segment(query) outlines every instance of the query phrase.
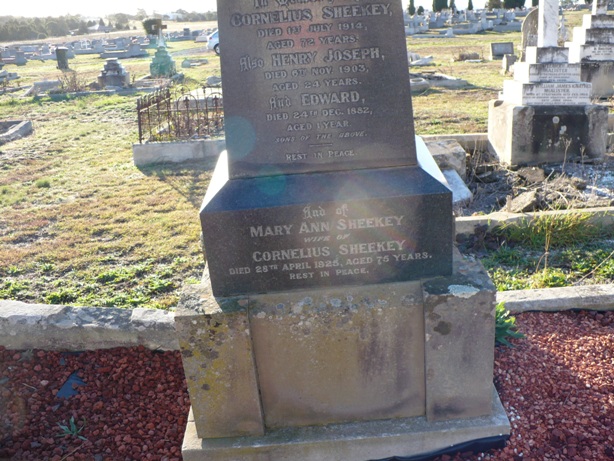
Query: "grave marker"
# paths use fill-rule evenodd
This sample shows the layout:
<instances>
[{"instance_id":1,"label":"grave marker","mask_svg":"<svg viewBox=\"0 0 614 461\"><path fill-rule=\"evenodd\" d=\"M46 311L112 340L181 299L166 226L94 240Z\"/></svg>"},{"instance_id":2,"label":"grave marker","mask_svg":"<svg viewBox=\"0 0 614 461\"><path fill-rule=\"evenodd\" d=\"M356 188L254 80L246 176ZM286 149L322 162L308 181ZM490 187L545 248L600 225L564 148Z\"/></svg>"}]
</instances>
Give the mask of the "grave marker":
<instances>
[{"instance_id":1,"label":"grave marker","mask_svg":"<svg viewBox=\"0 0 614 461\"><path fill-rule=\"evenodd\" d=\"M224 48L221 58L227 153L221 154L200 212L207 268L202 284L185 288L175 318L194 415L186 429L182 451L183 460L370 459L423 453L470 440L508 435L509 425L492 385L494 342L494 287L482 267L457 259L452 273L453 216L451 192L418 165L428 163L423 151L416 152L401 2L357 3L351 0L300 2L226 0L218 4L218 24Z\"/></svg>"},{"instance_id":2,"label":"grave marker","mask_svg":"<svg viewBox=\"0 0 614 461\"><path fill-rule=\"evenodd\" d=\"M558 47L558 3L554 0L541 0L537 11L538 19L538 46L526 46L525 61L514 64L514 79L504 81L502 99L490 102L488 133L491 148L504 164L533 164L562 161L582 154L591 157L601 157L605 151L607 128L607 108L590 103L591 84L580 80L580 64L568 62L568 48Z\"/></svg>"},{"instance_id":3,"label":"grave marker","mask_svg":"<svg viewBox=\"0 0 614 461\"><path fill-rule=\"evenodd\" d=\"M201 210L201 221L214 294L219 296L315 287L398 281L451 273L451 213L448 190L417 166L402 7L397 2L359 5L347 1L337 5L317 4L307 8L278 9L277 3L228 2L220 5L219 31L226 50L221 56L227 154L216 169L218 185L209 189ZM231 238L232 252L216 242Z\"/></svg>"},{"instance_id":4,"label":"grave marker","mask_svg":"<svg viewBox=\"0 0 614 461\"><path fill-rule=\"evenodd\" d=\"M284 174L305 173L416 165L415 150L406 50L396 45L404 38L402 10L394 3L324 5L317 8L280 9L272 0L268 6L261 2L255 7L248 2L238 5L232 1L221 6L219 29L226 51L221 58L230 178L267 176L274 172ZM255 21L262 21L266 26L256 26Z\"/></svg>"},{"instance_id":5,"label":"grave marker","mask_svg":"<svg viewBox=\"0 0 614 461\"><path fill-rule=\"evenodd\" d=\"M490 59L493 60L498 59L502 59L506 55L513 55L514 51L513 42L497 42L490 44Z\"/></svg>"},{"instance_id":6,"label":"grave marker","mask_svg":"<svg viewBox=\"0 0 614 461\"><path fill-rule=\"evenodd\" d=\"M570 51L570 62L580 63L582 81L592 83L591 98L606 98L614 95L614 17L607 14L607 0L594 0L592 8L592 14L583 16L582 26L573 28L573 41L565 43Z\"/></svg>"}]
</instances>

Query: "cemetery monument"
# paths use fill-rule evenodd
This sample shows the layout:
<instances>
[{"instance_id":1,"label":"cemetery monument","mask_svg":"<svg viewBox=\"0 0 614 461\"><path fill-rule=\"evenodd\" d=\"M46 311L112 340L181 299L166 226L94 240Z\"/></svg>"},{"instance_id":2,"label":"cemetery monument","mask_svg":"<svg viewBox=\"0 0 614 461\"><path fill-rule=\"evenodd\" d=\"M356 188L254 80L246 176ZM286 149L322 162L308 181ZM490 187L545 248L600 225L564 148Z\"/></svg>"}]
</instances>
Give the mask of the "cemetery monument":
<instances>
[{"instance_id":1,"label":"cemetery monument","mask_svg":"<svg viewBox=\"0 0 614 461\"><path fill-rule=\"evenodd\" d=\"M583 15L583 26L573 28L573 41L565 43L569 50L569 60L573 63L580 63L581 69L581 81L592 83L591 98L607 98L614 95L614 16L607 14L608 0L594 0L592 4L592 14Z\"/></svg>"},{"instance_id":2,"label":"cemetery monument","mask_svg":"<svg viewBox=\"0 0 614 461\"><path fill-rule=\"evenodd\" d=\"M130 82L130 75L119 61L117 58L108 58L106 61L103 69L96 79L101 88L110 87L119 87L124 88L129 86Z\"/></svg>"},{"instance_id":3,"label":"cemetery monument","mask_svg":"<svg viewBox=\"0 0 614 461\"><path fill-rule=\"evenodd\" d=\"M554 0L540 0L538 11L538 46L526 46L525 61L514 63L514 79L504 81L503 91L499 99L489 102L488 134L489 146L502 163L514 165L552 163L561 162L582 156L599 159L606 152L608 107L590 103L591 84L580 80L580 63L569 63L568 58L569 49L558 46L558 2Z\"/></svg>"},{"instance_id":4,"label":"cemetery monument","mask_svg":"<svg viewBox=\"0 0 614 461\"><path fill-rule=\"evenodd\" d=\"M420 166L424 154L416 150L401 2L359 4L348 0L281 5L278 1L256 0L252 3L233 0L218 4L218 24L224 47L221 57L227 151L221 155L200 211L207 268L201 284L188 286L183 292L175 318L192 408L182 450L183 460L354 460L414 455L480 439L501 443L509 432L509 424L492 384L494 347L494 287L481 265L469 262L453 251L452 193Z\"/></svg>"}]
</instances>

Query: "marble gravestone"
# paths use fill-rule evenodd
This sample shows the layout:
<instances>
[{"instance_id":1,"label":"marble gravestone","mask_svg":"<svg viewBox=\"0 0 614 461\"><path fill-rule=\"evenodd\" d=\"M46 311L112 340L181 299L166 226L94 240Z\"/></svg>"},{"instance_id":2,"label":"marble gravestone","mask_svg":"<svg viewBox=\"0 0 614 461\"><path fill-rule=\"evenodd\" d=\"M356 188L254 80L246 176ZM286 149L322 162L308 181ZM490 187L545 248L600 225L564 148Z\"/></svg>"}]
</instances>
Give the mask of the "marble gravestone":
<instances>
[{"instance_id":1,"label":"marble gravestone","mask_svg":"<svg viewBox=\"0 0 614 461\"><path fill-rule=\"evenodd\" d=\"M525 51L525 61L514 64L514 79L504 81L503 91L499 99L489 102L488 140L490 148L502 163L516 165L561 162L583 156L598 158L605 153L607 137L607 107L590 103L591 84L580 80L580 63L568 63L569 49L558 46L558 3L554 0L541 0L538 9L538 33L537 46L528 46Z\"/></svg>"},{"instance_id":2,"label":"marble gravestone","mask_svg":"<svg viewBox=\"0 0 614 461\"><path fill-rule=\"evenodd\" d=\"M453 249L452 193L421 167L425 155L416 151L401 1L358 3L351 0L290 2L279 0L227 1L218 3L218 23L223 49L221 61L227 151L220 156L200 211L207 266L202 283L185 287L174 317L192 406L182 449L183 460L359 460L419 454L478 439L504 439L510 427L492 384L494 347L494 287L481 265L463 260Z\"/></svg>"},{"instance_id":3,"label":"marble gravestone","mask_svg":"<svg viewBox=\"0 0 614 461\"><path fill-rule=\"evenodd\" d=\"M569 50L569 61L575 63L579 63L581 67L581 80L592 84L591 98L607 98L614 95L614 16L607 14L608 0L593 0L591 14L584 15L582 26L573 28L573 41L565 43Z\"/></svg>"}]
</instances>

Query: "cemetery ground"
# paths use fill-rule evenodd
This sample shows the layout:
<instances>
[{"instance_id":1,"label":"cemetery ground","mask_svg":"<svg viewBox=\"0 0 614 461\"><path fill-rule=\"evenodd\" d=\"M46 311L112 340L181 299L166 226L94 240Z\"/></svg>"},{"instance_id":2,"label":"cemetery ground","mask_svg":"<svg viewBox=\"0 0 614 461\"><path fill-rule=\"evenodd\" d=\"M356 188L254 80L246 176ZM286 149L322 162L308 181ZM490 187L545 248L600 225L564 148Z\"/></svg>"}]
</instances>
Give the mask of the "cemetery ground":
<instances>
[{"instance_id":1,"label":"cemetery ground","mask_svg":"<svg viewBox=\"0 0 614 461\"><path fill-rule=\"evenodd\" d=\"M135 108L137 95L45 95L23 98L18 91L0 94L0 120L31 120L35 131L29 136L0 146L0 298L37 303L172 309L177 303L182 284L199 282L204 266L199 240L198 210L212 171L214 161L135 168L130 146L138 140ZM11 410L0 419L0 458L39 459L180 459L180 445L189 403L177 352L154 352L135 348L67 354L42 351L0 351L0 406ZM497 347L495 362L495 382L512 423L512 438L505 449L471 457L475 459L565 459L600 460L614 458L611 430L614 387L611 374L614 318L613 313L518 314L518 325L526 338L513 340L515 348ZM435 88L412 95L417 134L485 133L489 100L496 98L505 77L499 74L500 61L465 62L452 60L464 52L476 52L485 59L491 41L520 43L519 33L489 33L451 38L408 38L408 49L423 56L433 55L435 65L414 70L423 73L438 72L468 80L469 86L461 89ZM581 218L573 218L580 223L568 233L576 235L590 228L590 238L558 247L553 240L554 224L544 224L543 241L512 241L508 235L483 235L462 244L485 262L499 289L567 285L573 283L611 283L614 276L611 235L604 229L593 229ZM219 75L219 58L194 42L170 42L169 49L179 67L184 55L207 57L209 64L184 70L187 84L199 85L210 75ZM21 74L18 84L24 87L35 81L60 77L54 62L31 62L20 68L4 67ZM81 84L93 81L105 62L96 56L80 56L68 62ZM85 384L74 397L63 399L55 396L70 374L78 369ZM121 61L135 79L147 74L150 57ZM503 280L515 269L514 281Z\"/></svg>"},{"instance_id":2,"label":"cemetery ground","mask_svg":"<svg viewBox=\"0 0 614 461\"><path fill-rule=\"evenodd\" d=\"M69 353L36 350L20 351L6 350L0 347L0 408L7 410L0 412L0 460L62 461L181 460L180 450L189 404L179 352L150 351L144 348L125 348ZM473 453L467 452L421 459L451 460L536 461L550 460L599 461L614 459L614 437L611 430L614 420L614 384L612 375L614 312L527 312L517 316L517 325L526 337L512 340L513 347L499 346L495 350L494 381L512 426L511 436L505 448ZM60 395L74 387L74 395L66 398ZM79 379L68 379L77 372Z\"/></svg>"}]
</instances>

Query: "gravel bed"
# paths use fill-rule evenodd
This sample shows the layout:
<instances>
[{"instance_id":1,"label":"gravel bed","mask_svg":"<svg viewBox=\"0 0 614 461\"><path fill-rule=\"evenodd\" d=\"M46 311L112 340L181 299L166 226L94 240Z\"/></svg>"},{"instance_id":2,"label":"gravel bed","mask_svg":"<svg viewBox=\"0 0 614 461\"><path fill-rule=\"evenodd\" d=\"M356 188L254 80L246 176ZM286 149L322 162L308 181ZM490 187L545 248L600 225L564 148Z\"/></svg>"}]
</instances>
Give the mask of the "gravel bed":
<instances>
[{"instance_id":1,"label":"gravel bed","mask_svg":"<svg viewBox=\"0 0 614 461\"><path fill-rule=\"evenodd\" d=\"M179 353L150 351L143 348L122 348L75 353L40 351L9 351L0 347L0 460L70 461L75 460L113 461L124 460L181 460L180 448L189 408L189 401ZM484 453L460 453L434 458L439 461L461 460L546 460L601 461L614 459L614 312L581 312L517 314L517 323L526 338L513 340L515 347L497 347L495 359L495 383L512 424L512 435L505 448ZM75 433L66 435L60 425L70 428L71 417L75 424ZM58 397L71 387L76 393L69 397Z\"/></svg>"}]
</instances>

